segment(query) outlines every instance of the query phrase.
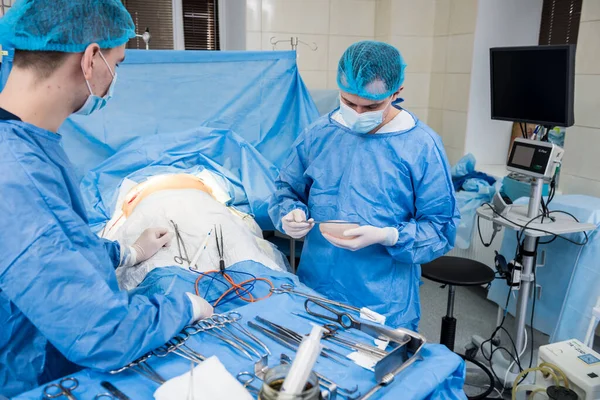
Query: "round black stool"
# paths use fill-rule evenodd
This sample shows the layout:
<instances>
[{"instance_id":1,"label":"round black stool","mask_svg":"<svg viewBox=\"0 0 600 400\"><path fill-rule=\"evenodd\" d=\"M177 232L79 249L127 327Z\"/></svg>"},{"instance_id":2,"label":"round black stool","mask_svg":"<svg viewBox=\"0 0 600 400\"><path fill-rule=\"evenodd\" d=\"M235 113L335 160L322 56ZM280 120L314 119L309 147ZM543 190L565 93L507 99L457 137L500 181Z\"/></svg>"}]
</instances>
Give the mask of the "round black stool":
<instances>
[{"instance_id":1,"label":"round black stool","mask_svg":"<svg viewBox=\"0 0 600 400\"><path fill-rule=\"evenodd\" d=\"M456 332L456 320L453 316L454 308L455 286L475 286L488 284L494 280L495 275L492 269L480 262L464 258L451 256L443 256L429 263L422 265L422 276L432 281L449 286L447 308L447 314L442 319L440 343L445 345L449 350L454 351L455 338Z\"/></svg>"}]
</instances>

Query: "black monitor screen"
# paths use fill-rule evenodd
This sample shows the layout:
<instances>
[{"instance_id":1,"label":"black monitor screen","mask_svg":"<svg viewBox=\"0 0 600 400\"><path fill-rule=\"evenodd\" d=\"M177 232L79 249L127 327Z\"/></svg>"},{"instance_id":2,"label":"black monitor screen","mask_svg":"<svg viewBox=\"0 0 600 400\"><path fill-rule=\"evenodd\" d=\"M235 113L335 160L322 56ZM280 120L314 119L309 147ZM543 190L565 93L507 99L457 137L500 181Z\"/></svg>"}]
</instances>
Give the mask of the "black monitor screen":
<instances>
[{"instance_id":1,"label":"black monitor screen","mask_svg":"<svg viewBox=\"0 0 600 400\"><path fill-rule=\"evenodd\" d=\"M574 124L573 109L575 48L572 44L563 46L543 46L500 48L490 48L492 119L534 123L544 125L569 127Z\"/></svg>"}]
</instances>

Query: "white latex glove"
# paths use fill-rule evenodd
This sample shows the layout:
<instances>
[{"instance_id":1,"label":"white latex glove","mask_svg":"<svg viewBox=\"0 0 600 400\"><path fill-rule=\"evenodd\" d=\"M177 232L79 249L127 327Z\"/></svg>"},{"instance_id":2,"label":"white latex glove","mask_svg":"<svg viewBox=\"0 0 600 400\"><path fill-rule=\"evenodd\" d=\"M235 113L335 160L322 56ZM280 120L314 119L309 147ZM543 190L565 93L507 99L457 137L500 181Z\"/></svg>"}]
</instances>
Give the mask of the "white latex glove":
<instances>
[{"instance_id":1,"label":"white latex glove","mask_svg":"<svg viewBox=\"0 0 600 400\"><path fill-rule=\"evenodd\" d=\"M314 227L314 219L307 220L306 215L304 211L299 209L295 209L282 218L282 223L284 232L289 236L295 239L301 238L307 235L310 230Z\"/></svg>"},{"instance_id":2,"label":"white latex glove","mask_svg":"<svg viewBox=\"0 0 600 400\"><path fill-rule=\"evenodd\" d=\"M202 319L209 317L213 315L214 311L213 307L203 298L191 293L186 293L192 305L192 317L191 324Z\"/></svg>"},{"instance_id":3,"label":"white latex glove","mask_svg":"<svg viewBox=\"0 0 600 400\"><path fill-rule=\"evenodd\" d=\"M372 226L362 226L357 228L348 230L342 234L349 239L340 239L324 233L323 236L332 244L337 247L353 251L359 250L374 244L380 244L384 246L392 246L396 244L398 240L398 233L397 229L390 227L384 228L380 228Z\"/></svg>"},{"instance_id":4,"label":"white latex glove","mask_svg":"<svg viewBox=\"0 0 600 400\"><path fill-rule=\"evenodd\" d=\"M169 246L174 234L167 229L168 228L150 228L146 229L129 249L131 253L126 262L125 266L135 265L147 260L159 251L163 247L169 247Z\"/></svg>"}]
</instances>

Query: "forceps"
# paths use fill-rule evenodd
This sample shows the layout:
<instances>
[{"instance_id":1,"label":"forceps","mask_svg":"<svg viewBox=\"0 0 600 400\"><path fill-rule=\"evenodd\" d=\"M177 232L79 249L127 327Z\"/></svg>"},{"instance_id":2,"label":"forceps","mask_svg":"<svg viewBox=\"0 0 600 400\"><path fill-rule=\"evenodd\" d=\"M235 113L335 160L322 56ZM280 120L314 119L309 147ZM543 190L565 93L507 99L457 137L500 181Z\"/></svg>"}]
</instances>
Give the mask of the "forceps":
<instances>
[{"instance_id":1,"label":"forceps","mask_svg":"<svg viewBox=\"0 0 600 400\"><path fill-rule=\"evenodd\" d=\"M226 315L219 315L213 316L213 320L221 323L224 321L229 323L231 327L246 335L248 337L265 351L267 355L271 355L269 348L258 338L246 329L238 322L243 317L239 313L235 311L231 311Z\"/></svg>"},{"instance_id":2,"label":"forceps","mask_svg":"<svg viewBox=\"0 0 600 400\"><path fill-rule=\"evenodd\" d=\"M328 304L345 309L356 312L360 314L360 308L349 305L317 296L301 292L296 291L294 285L284 283L278 288L271 288L270 292L274 294L281 294L285 293L294 294L309 299L316 300L321 303L325 303Z\"/></svg>"},{"instance_id":3,"label":"forceps","mask_svg":"<svg viewBox=\"0 0 600 400\"><path fill-rule=\"evenodd\" d=\"M64 396L70 400L77 400L75 396L71 393L78 387L79 383L77 379L72 377L68 377L60 380L59 383L51 384L44 387L43 393L45 398L49 399L53 399L58 398Z\"/></svg>"},{"instance_id":4,"label":"forceps","mask_svg":"<svg viewBox=\"0 0 600 400\"><path fill-rule=\"evenodd\" d=\"M190 259L189 257L179 229L177 224L172 220L170 221L174 228L177 243L178 251L179 255L174 257L174 261L178 264L182 266L185 261L190 267Z\"/></svg>"},{"instance_id":5,"label":"forceps","mask_svg":"<svg viewBox=\"0 0 600 400\"><path fill-rule=\"evenodd\" d=\"M259 395L260 389L252 385L256 380L261 379L253 373L246 371L242 372L237 374L237 379L243 386L243 387L251 393L257 396Z\"/></svg>"},{"instance_id":6,"label":"forceps","mask_svg":"<svg viewBox=\"0 0 600 400\"><path fill-rule=\"evenodd\" d=\"M225 272L224 249L222 224L218 226L218 231L216 224L214 227L215 235L217 250L219 257L219 269L221 272Z\"/></svg>"},{"instance_id":7,"label":"forceps","mask_svg":"<svg viewBox=\"0 0 600 400\"><path fill-rule=\"evenodd\" d=\"M159 357L164 357L171 353L193 362L199 363L205 360L205 357L201 354L197 352L185 344L186 340L189 338L189 334L185 331L180 333L180 336L176 336L171 339L167 344L153 351L153 354Z\"/></svg>"}]
</instances>

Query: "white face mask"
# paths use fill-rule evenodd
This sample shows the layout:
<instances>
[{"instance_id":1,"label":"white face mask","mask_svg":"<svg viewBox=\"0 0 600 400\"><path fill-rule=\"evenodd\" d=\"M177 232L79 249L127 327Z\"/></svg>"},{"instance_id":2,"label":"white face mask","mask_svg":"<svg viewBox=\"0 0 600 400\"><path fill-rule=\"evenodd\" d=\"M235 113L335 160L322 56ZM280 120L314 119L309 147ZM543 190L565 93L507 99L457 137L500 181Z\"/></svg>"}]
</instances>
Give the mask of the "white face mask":
<instances>
[{"instance_id":1,"label":"white face mask","mask_svg":"<svg viewBox=\"0 0 600 400\"><path fill-rule=\"evenodd\" d=\"M350 107L340 98L340 112L342 117L350 129L358 133L367 133L373 130L383 122L385 111L391 103L391 101L383 108L381 110L359 113Z\"/></svg>"}]
</instances>

